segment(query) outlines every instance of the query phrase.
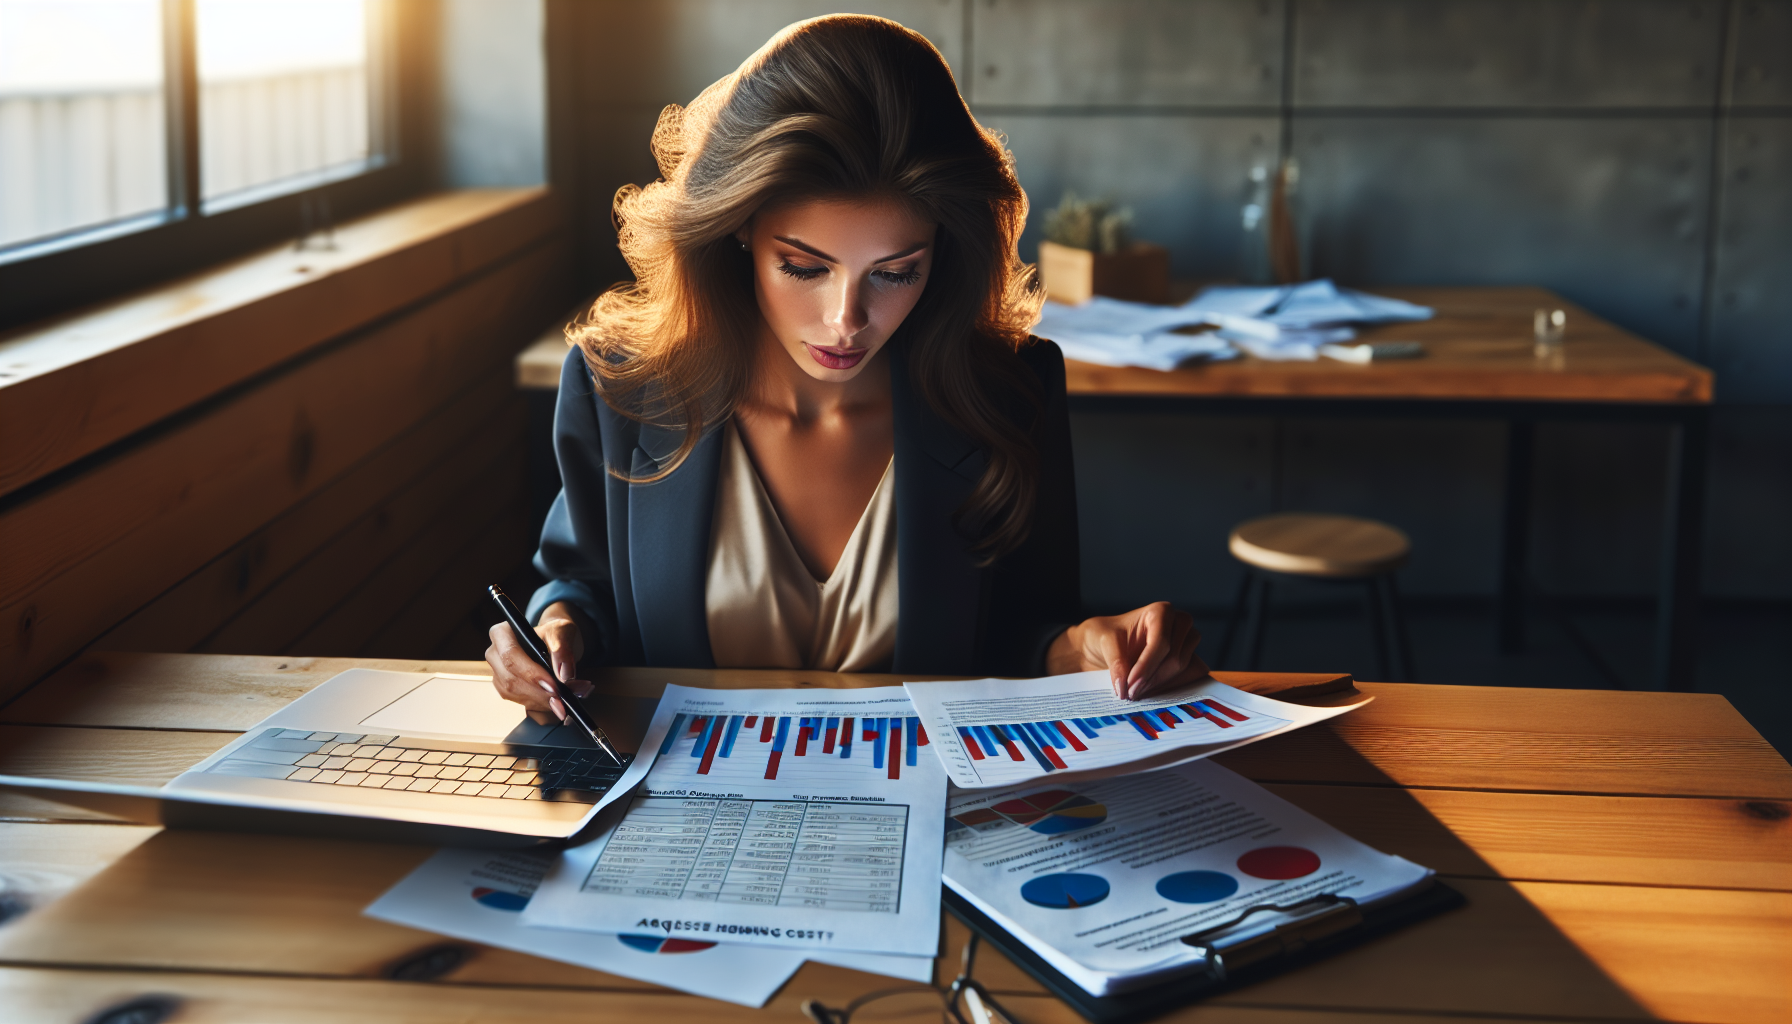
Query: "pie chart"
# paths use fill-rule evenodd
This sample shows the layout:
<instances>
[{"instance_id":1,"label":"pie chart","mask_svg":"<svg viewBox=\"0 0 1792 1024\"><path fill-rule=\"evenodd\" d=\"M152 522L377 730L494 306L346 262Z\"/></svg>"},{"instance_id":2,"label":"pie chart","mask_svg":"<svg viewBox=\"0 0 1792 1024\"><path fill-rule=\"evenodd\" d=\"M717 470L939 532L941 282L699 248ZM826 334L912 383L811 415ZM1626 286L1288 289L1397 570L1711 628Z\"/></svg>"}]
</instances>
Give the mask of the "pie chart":
<instances>
[{"instance_id":1,"label":"pie chart","mask_svg":"<svg viewBox=\"0 0 1792 1024\"><path fill-rule=\"evenodd\" d=\"M1236 865L1240 871L1253 877L1271 880L1285 880L1303 877L1318 870L1321 863L1319 856L1306 848L1287 846L1274 846L1253 850L1239 857Z\"/></svg>"},{"instance_id":2,"label":"pie chart","mask_svg":"<svg viewBox=\"0 0 1792 1024\"><path fill-rule=\"evenodd\" d=\"M501 890L477 886L471 893L473 899L483 905L495 909L519 913L529 902L529 897Z\"/></svg>"},{"instance_id":3,"label":"pie chart","mask_svg":"<svg viewBox=\"0 0 1792 1024\"><path fill-rule=\"evenodd\" d=\"M642 934L619 934L618 938L624 944L641 952L657 954L677 954L701 951L714 947L717 943Z\"/></svg>"},{"instance_id":4,"label":"pie chart","mask_svg":"<svg viewBox=\"0 0 1792 1024\"><path fill-rule=\"evenodd\" d=\"M1159 880L1155 888L1160 896L1173 902L1193 904L1215 902L1232 896L1239 888L1239 882L1232 876L1221 872L1202 870L1173 873Z\"/></svg>"},{"instance_id":5,"label":"pie chart","mask_svg":"<svg viewBox=\"0 0 1792 1024\"><path fill-rule=\"evenodd\" d=\"M1021 896L1028 902L1036 906L1054 909L1071 909L1093 905L1106 899L1110 892L1109 881L1099 876L1075 873L1061 873L1041 876L1030 880L1021 886Z\"/></svg>"},{"instance_id":6,"label":"pie chart","mask_svg":"<svg viewBox=\"0 0 1792 1024\"><path fill-rule=\"evenodd\" d=\"M1051 790L997 803L992 809L1008 820L1027 827L1036 833L1044 835L1056 835L1094 826L1106 820L1107 808L1102 804L1068 790Z\"/></svg>"}]
</instances>

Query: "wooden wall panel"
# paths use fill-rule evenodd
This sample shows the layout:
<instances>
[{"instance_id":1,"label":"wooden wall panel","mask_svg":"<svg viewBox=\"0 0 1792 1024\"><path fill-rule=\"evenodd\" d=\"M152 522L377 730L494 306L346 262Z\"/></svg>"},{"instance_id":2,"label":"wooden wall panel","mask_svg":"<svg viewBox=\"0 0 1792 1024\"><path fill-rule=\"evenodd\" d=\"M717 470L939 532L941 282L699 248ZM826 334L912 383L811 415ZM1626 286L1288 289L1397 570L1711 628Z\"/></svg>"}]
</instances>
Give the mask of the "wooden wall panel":
<instances>
[{"instance_id":1,"label":"wooden wall panel","mask_svg":"<svg viewBox=\"0 0 1792 1024\"><path fill-rule=\"evenodd\" d=\"M556 198L544 189L470 189L438 194L339 227L334 251L297 252L285 245L65 320L0 337L0 351L8 370L0 403L0 494L4 494L331 340L455 286L459 280L511 256L557 230L563 214Z\"/></svg>"},{"instance_id":2,"label":"wooden wall panel","mask_svg":"<svg viewBox=\"0 0 1792 1024\"><path fill-rule=\"evenodd\" d=\"M426 487L425 477L444 473L443 463L490 435L484 422L516 394L496 378L485 378L381 450L225 552L103 636L95 645L96 649L124 651L191 651L295 572L316 572L324 547L340 545L348 532L382 526L395 533L411 522L409 501L428 509L437 507L447 487Z\"/></svg>"},{"instance_id":3,"label":"wooden wall panel","mask_svg":"<svg viewBox=\"0 0 1792 1024\"><path fill-rule=\"evenodd\" d=\"M455 503L459 493L501 459L515 460L521 443L518 410L499 405L468 437L439 439L447 448L412 481L395 480L391 493L364 505L364 514L340 534L318 545L310 556L266 590L244 602L208 636L182 649L220 653L291 653L293 641L325 618L331 610L406 544L442 518L461 519L466 510Z\"/></svg>"},{"instance_id":4,"label":"wooden wall panel","mask_svg":"<svg viewBox=\"0 0 1792 1024\"><path fill-rule=\"evenodd\" d=\"M564 241L552 237L492 266L454 288L364 334L334 343L286 370L151 433L96 465L0 512L0 595L0 698L18 691L221 555L423 421L480 381L509 379L509 357L565 306L568 257Z\"/></svg>"}]
</instances>

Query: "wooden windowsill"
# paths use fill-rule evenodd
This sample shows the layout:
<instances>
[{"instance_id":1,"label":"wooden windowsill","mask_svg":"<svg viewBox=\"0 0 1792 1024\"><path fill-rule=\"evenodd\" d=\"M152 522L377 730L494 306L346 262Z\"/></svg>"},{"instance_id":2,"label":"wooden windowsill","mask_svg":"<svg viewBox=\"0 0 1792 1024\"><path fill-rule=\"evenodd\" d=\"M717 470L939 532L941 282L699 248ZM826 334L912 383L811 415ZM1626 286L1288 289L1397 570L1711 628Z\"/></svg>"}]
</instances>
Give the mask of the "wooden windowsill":
<instances>
[{"instance_id":1,"label":"wooden windowsill","mask_svg":"<svg viewBox=\"0 0 1792 1024\"><path fill-rule=\"evenodd\" d=\"M380 320L560 230L564 220L556 197L544 188L458 190L423 197L337 227L332 251L298 251L288 243L187 278L0 337L0 495L10 493L101 448L344 334Z\"/></svg>"}]
</instances>

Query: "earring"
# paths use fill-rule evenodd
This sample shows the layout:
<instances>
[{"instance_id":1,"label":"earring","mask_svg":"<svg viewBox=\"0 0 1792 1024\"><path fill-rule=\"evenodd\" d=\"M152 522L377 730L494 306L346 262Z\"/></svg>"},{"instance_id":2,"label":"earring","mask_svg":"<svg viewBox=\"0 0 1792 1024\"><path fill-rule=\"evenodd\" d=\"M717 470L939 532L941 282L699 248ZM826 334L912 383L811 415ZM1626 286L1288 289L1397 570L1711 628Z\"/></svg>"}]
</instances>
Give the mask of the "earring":
<instances>
[{"instance_id":1,"label":"earring","mask_svg":"<svg viewBox=\"0 0 1792 1024\"><path fill-rule=\"evenodd\" d=\"M738 241L739 248L744 252L751 251L748 243L744 241Z\"/></svg>"}]
</instances>

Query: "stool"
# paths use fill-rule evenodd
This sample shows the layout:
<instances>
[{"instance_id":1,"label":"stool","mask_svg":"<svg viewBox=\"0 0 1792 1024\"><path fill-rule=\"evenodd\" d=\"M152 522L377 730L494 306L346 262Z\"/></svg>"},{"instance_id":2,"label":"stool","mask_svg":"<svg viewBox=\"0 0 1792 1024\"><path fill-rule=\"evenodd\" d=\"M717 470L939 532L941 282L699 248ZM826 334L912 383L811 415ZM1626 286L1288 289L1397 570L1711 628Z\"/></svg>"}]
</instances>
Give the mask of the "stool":
<instances>
[{"instance_id":1,"label":"stool","mask_svg":"<svg viewBox=\"0 0 1792 1024\"><path fill-rule=\"evenodd\" d=\"M1403 531L1371 519L1312 513L1285 513L1256 518L1237 526L1229 536L1229 552L1245 565L1245 571L1214 666L1227 665L1236 637L1246 635L1247 670L1258 670L1262 647L1268 597L1273 577L1282 576L1362 585L1366 591L1380 679L1410 682L1416 675L1410 640L1394 582L1394 571L1406 561L1412 546ZM1388 625L1392 626L1392 645L1400 660L1398 674L1390 674Z\"/></svg>"}]
</instances>

